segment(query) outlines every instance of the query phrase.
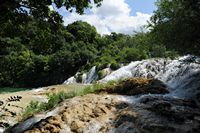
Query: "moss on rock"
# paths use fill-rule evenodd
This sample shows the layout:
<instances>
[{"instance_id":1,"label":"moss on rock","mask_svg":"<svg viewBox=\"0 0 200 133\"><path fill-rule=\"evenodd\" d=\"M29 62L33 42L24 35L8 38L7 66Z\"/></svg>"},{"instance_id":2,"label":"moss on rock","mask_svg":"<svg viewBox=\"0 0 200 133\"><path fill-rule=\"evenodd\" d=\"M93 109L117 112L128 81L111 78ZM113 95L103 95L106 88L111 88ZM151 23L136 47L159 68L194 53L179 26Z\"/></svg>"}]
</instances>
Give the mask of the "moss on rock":
<instances>
[{"instance_id":1,"label":"moss on rock","mask_svg":"<svg viewBox=\"0 0 200 133\"><path fill-rule=\"evenodd\" d=\"M127 79L120 81L115 85L110 87L104 88L106 89L102 90L108 93L113 93L123 95L131 95L146 94L150 93L155 94L164 94L170 92L167 90L167 86L162 82L156 79L137 78L136 78L131 78Z\"/></svg>"}]
</instances>

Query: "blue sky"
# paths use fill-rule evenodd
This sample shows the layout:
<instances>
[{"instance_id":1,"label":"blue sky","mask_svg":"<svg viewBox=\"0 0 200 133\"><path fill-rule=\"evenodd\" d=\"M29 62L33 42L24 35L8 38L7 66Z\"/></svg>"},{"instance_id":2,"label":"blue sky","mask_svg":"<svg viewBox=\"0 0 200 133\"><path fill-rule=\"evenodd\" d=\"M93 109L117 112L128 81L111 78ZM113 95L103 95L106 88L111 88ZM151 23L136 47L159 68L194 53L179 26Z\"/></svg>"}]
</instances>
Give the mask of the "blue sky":
<instances>
[{"instance_id":1,"label":"blue sky","mask_svg":"<svg viewBox=\"0 0 200 133\"><path fill-rule=\"evenodd\" d=\"M136 11L137 13L138 11L144 13L153 13L153 12L156 8L155 4L153 4L157 1L155 0L126 0L126 4L127 2L128 4L131 8L132 12L131 10L131 15L136 15Z\"/></svg>"},{"instance_id":2,"label":"blue sky","mask_svg":"<svg viewBox=\"0 0 200 133\"><path fill-rule=\"evenodd\" d=\"M95 7L86 12L84 15L80 15L74 12L72 13L67 12L64 8L59 9L60 14L63 16L64 24L65 25L67 25L74 22L75 21L80 20L85 21L92 25L96 27L97 31L98 32L103 35L104 34L109 34L112 32L122 33L127 34L132 34L135 32L133 31L138 31L145 25L152 15L154 10L156 10L156 6L154 4L156 0L103 0L102 6L98 8Z\"/></svg>"}]
</instances>

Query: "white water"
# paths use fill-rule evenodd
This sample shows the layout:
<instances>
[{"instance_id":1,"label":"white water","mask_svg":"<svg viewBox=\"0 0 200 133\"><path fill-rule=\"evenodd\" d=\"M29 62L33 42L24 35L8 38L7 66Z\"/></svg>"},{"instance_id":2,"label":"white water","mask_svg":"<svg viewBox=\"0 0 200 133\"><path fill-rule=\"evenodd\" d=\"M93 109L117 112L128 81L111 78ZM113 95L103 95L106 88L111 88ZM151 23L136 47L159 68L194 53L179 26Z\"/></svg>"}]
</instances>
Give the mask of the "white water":
<instances>
[{"instance_id":1,"label":"white water","mask_svg":"<svg viewBox=\"0 0 200 133\"><path fill-rule=\"evenodd\" d=\"M164 59L152 59L140 61L133 62L128 65L117 70L112 73L104 78L104 79L100 80L100 82L107 82L113 80L118 80L123 78L136 77L156 78L162 81L166 84L171 88L171 93L169 94L176 97L185 98L198 98L197 95L200 95L200 58L188 55L188 56L181 57L174 60Z\"/></svg>"},{"instance_id":2,"label":"white water","mask_svg":"<svg viewBox=\"0 0 200 133\"><path fill-rule=\"evenodd\" d=\"M73 77L71 77L64 82L64 84L71 84L76 83L76 79L73 75Z\"/></svg>"},{"instance_id":3,"label":"white water","mask_svg":"<svg viewBox=\"0 0 200 133\"><path fill-rule=\"evenodd\" d=\"M94 81L98 78L96 70L96 66L93 66L91 70L86 74L86 78L83 80L81 81L85 84L93 83L91 82Z\"/></svg>"},{"instance_id":4,"label":"white water","mask_svg":"<svg viewBox=\"0 0 200 133\"><path fill-rule=\"evenodd\" d=\"M13 130L9 132L21 133L28 129L28 128L33 126L35 124L43 119L45 119L51 116L53 116L57 115L59 111L59 107L58 107L53 110L45 114L46 113L42 114L38 114L31 118L26 120L22 123L21 123L17 126L12 129Z\"/></svg>"},{"instance_id":5,"label":"white water","mask_svg":"<svg viewBox=\"0 0 200 133\"><path fill-rule=\"evenodd\" d=\"M89 84L96 80L97 80L98 77L96 69L96 66L93 66L88 73L86 73L82 74L81 78L81 80L82 78L81 83L85 84ZM71 77L65 81L64 80L64 84L73 84L77 83L77 79L78 79L80 73L79 72L75 74L76 75Z\"/></svg>"},{"instance_id":6,"label":"white water","mask_svg":"<svg viewBox=\"0 0 200 133\"><path fill-rule=\"evenodd\" d=\"M171 60L163 59L148 59L150 60L146 60L140 61L132 62L128 65L121 68L113 72L109 75L104 78L105 79L100 80L100 82L107 82L113 80L118 80L124 78L135 77L139 77L152 78L159 74L161 72L165 71L166 64L168 64L172 61Z\"/></svg>"},{"instance_id":7,"label":"white water","mask_svg":"<svg viewBox=\"0 0 200 133\"><path fill-rule=\"evenodd\" d=\"M139 61L132 62L128 65L121 68L109 74L104 78L98 81L98 82L102 82L104 83L113 80L117 80L125 78L135 77L154 78L158 79L162 81L171 88L170 93L171 96L185 98L189 98L196 97L198 94L200 97L200 57L190 56L192 55L188 55L186 56L180 57L174 60L164 58L158 59L150 59ZM87 84L92 83L92 82L97 80L98 77L95 65L89 72L82 75L82 83ZM68 84L72 83L76 83L76 76L68 79L65 83Z\"/></svg>"},{"instance_id":8,"label":"white water","mask_svg":"<svg viewBox=\"0 0 200 133\"><path fill-rule=\"evenodd\" d=\"M162 81L168 85L171 89L169 94L168 95L148 94L140 96L117 96L118 100L124 102L131 103L129 104L139 103L139 101L143 98L150 96L155 97L165 97L169 98L176 97L181 98L198 99L200 96L200 58L195 57L191 56L183 56L185 57L178 58L174 60L166 59L151 59L140 61L133 62L128 65L121 68L111 73L101 80L98 82L107 82L111 80L118 80L122 78L135 77L139 77L156 78ZM37 117L37 116L24 122L22 125L18 126L19 127L14 129L17 131L22 131L29 127L40 120L49 117L47 116L52 116L58 113L58 110L57 110L44 115ZM89 72L82 75L82 82L85 83L91 83L91 82L96 80L97 76L96 67L93 67ZM98 131L101 123L96 123L94 121L88 130L95 131L93 132ZM76 76L74 76L67 80L66 83L76 83ZM65 131L69 131L69 129L66 124Z\"/></svg>"}]
</instances>

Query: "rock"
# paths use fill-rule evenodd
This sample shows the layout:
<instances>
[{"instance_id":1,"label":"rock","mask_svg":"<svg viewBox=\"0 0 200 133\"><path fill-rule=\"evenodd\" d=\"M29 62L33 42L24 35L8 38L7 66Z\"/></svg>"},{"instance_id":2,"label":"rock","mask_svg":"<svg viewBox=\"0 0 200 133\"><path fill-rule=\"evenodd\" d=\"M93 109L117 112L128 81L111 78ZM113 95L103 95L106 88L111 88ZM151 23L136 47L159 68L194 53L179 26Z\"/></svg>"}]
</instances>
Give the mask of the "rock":
<instances>
[{"instance_id":1,"label":"rock","mask_svg":"<svg viewBox=\"0 0 200 133\"><path fill-rule=\"evenodd\" d=\"M18 131L18 133L24 132L27 133L64 133L68 132L81 133L93 132L104 133L158 133L173 133L171 132L180 133L198 133L200 125L200 109L198 106L194 106L194 103L190 101L180 99L170 98L160 95L157 96L153 95L149 95L141 97L136 103L127 101L133 96L127 96L111 95L103 94L99 95L95 94L90 94L85 96L77 97L73 98L65 101L57 107L59 111L55 114L34 124L33 126L27 127L26 131ZM9 131L14 131L15 127Z\"/></svg>"},{"instance_id":2,"label":"rock","mask_svg":"<svg viewBox=\"0 0 200 133\"><path fill-rule=\"evenodd\" d=\"M77 120L73 121L72 121L70 128L71 128L71 131L77 133L81 133L83 130L84 126L84 122Z\"/></svg>"},{"instance_id":3,"label":"rock","mask_svg":"<svg viewBox=\"0 0 200 133\"><path fill-rule=\"evenodd\" d=\"M105 91L109 93L113 93L123 95L133 95L146 94L150 93L155 94L162 94L169 93L168 89L167 91L167 86L162 82L156 79L137 78L130 78L125 80L124 80L120 82L116 85L112 87L105 88L103 91Z\"/></svg>"}]
</instances>

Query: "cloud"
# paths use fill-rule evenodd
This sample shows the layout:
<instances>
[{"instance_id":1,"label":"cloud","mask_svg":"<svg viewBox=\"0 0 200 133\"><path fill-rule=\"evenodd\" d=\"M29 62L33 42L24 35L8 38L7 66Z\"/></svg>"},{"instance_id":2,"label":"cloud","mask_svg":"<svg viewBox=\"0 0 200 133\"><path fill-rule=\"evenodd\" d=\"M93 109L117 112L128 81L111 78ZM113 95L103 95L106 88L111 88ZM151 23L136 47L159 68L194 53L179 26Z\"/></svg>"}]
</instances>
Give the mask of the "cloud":
<instances>
[{"instance_id":1,"label":"cloud","mask_svg":"<svg viewBox=\"0 0 200 133\"><path fill-rule=\"evenodd\" d=\"M80 20L85 21L92 25L96 27L98 32L101 34L109 34L112 32L122 33L127 34L133 34L134 31L138 31L140 28L142 26L146 24L147 24L147 19L148 21L151 15L152 14L146 14L139 12L137 12L135 16L132 16L131 13L131 9L127 3L126 4L125 0L115 0L104 0L101 7L97 8L95 7L88 11L90 12L84 15L80 15L74 12L70 14L66 15L62 15L64 16L64 25L67 25L75 21ZM62 14L63 14L63 12L59 12Z\"/></svg>"}]
</instances>

